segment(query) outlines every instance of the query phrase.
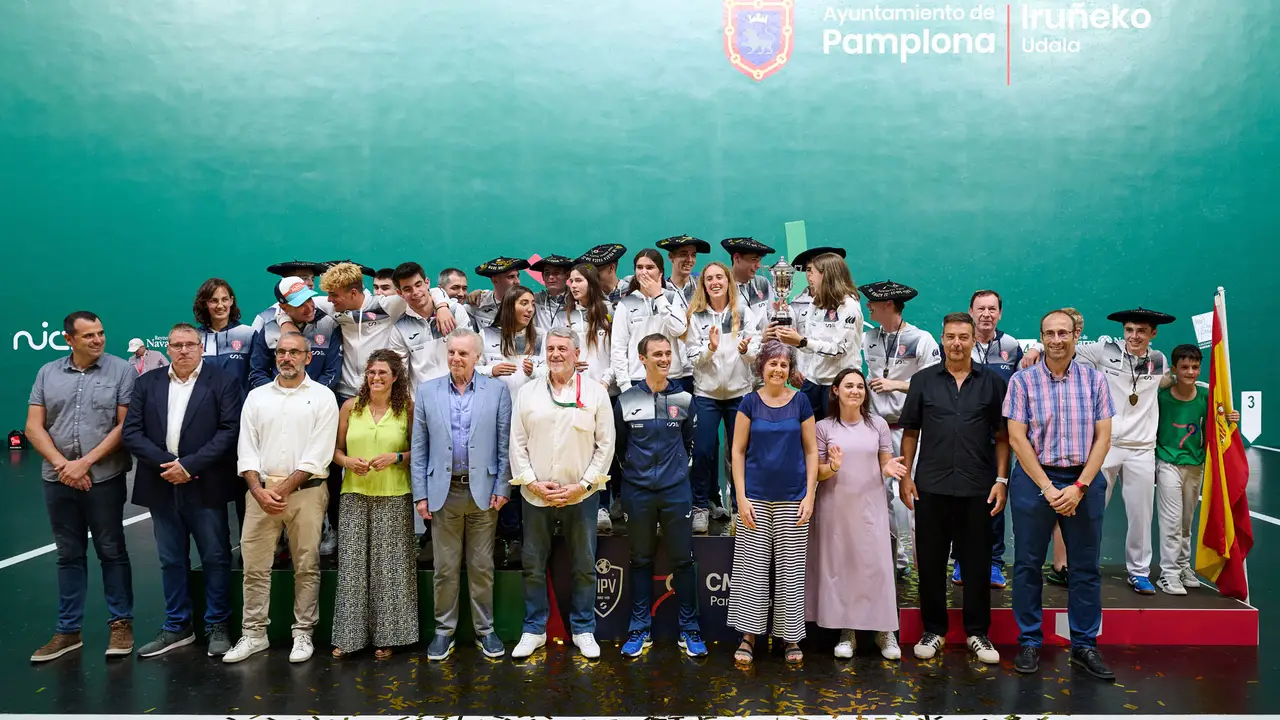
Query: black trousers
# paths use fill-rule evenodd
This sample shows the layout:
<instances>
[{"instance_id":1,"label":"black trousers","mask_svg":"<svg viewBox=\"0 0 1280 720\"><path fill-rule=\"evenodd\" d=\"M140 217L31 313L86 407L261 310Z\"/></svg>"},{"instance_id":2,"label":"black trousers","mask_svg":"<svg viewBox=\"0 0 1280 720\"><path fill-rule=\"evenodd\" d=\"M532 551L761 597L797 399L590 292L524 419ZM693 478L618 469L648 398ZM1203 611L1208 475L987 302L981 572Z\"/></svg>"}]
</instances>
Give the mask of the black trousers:
<instances>
[{"instance_id":1,"label":"black trousers","mask_svg":"<svg viewBox=\"0 0 1280 720\"><path fill-rule=\"evenodd\" d=\"M963 622L966 636L987 636L990 628L990 560L992 541L990 509L985 496L962 497L920 492L915 505L916 529L916 547L919 576L919 594L922 620L925 632L945 636L948 629L947 599L949 595L947 562L953 543L956 557L960 561L963 586Z\"/></svg>"}]
</instances>

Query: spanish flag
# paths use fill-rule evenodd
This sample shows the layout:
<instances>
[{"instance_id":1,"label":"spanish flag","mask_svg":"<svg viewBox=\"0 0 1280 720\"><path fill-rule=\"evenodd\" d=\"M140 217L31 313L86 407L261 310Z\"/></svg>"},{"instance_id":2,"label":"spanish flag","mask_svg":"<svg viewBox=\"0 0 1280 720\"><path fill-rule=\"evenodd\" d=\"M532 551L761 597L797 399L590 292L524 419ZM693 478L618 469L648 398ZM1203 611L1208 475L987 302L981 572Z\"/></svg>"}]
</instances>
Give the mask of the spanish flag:
<instances>
[{"instance_id":1,"label":"spanish flag","mask_svg":"<svg viewBox=\"0 0 1280 720\"><path fill-rule=\"evenodd\" d=\"M1253 544L1252 529L1246 494L1249 471L1245 450L1237 426L1228 422L1225 416L1232 408L1228 349L1224 305L1220 294L1216 297L1213 318L1209 386L1209 410L1206 424L1212 424L1214 431L1205 433L1207 446L1196 552L1196 570L1217 585L1220 595L1245 600L1248 594L1245 559Z\"/></svg>"}]
</instances>

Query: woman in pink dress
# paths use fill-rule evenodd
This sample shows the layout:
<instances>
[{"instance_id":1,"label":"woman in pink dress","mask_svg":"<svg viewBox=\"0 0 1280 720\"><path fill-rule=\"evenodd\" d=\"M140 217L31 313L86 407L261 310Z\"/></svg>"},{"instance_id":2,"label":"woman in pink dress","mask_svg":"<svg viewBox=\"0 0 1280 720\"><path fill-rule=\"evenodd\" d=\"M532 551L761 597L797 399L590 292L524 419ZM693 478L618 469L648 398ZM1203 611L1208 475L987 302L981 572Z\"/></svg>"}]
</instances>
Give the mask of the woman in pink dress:
<instances>
[{"instance_id":1,"label":"woman in pink dress","mask_svg":"<svg viewBox=\"0 0 1280 720\"><path fill-rule=\"evenodd\" d=\"M883 477L903 478L907 472L901 457L893 457L890 429L884 419L871 414L865 377L860 370L849 368L839 371L828 395L828 416L815 426L819 453L818 486L809 545L806 596L806 619L822 627L842 630L834 655L840 658L852 658L855 648L854 629L877 631L876 641L884 658L897 661L902 655L894 632L899 628L889 514Z\"/></svg>"}]
</instances>

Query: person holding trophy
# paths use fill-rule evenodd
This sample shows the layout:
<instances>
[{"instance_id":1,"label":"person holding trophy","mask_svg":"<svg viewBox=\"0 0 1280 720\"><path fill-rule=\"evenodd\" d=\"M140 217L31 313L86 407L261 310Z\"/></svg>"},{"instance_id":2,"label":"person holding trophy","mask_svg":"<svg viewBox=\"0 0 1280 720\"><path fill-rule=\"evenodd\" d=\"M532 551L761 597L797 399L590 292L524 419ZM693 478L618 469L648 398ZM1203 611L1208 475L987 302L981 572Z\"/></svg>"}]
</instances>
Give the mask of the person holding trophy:
<instances>
[{"instance_id":1,"label":"person holding trophy","mask_svg":"<svg viewBox=\"0 0 1280 720\"><path fill-rule=\"evenodd\" d=\"M770 269L778 299L771 313L763 340L776 339L798 349L800 374L803 380L801 390L808 398L818 421L826 417L826 400L835 377L843 368L861 368L863 315L858 291L843 257L844 251L838 248L816 248L799 255L796 264L804 268L809 288L808 308L792 306L787 302L794 270L783 258Z\"/></svg>"}]
</instances>

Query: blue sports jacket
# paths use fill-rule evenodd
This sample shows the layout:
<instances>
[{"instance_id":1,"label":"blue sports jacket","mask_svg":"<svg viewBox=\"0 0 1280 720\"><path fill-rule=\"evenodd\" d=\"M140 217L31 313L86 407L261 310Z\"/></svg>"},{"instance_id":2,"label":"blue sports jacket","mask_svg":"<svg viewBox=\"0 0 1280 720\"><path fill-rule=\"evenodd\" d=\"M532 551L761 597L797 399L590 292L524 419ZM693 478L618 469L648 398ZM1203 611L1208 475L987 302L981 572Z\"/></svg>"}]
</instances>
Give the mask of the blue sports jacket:
<instances>
[{"instance_id":1,"label":"blue sports jacket","mask_svg":"<svg viewBox=\"0 0 1280 720\"><path fill-rule=\"evenodd\" d=\"M695 434L696 418L692 412L692 396L670 381L663 392L653 393L645 381L641 380L619 395L615 408L616 446L623 480L650 491L662 490L689 483L689 461Z\"/></svg>"}]
</instances>

